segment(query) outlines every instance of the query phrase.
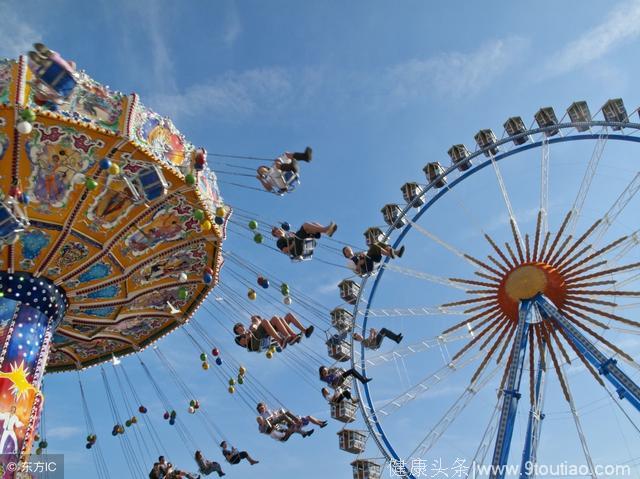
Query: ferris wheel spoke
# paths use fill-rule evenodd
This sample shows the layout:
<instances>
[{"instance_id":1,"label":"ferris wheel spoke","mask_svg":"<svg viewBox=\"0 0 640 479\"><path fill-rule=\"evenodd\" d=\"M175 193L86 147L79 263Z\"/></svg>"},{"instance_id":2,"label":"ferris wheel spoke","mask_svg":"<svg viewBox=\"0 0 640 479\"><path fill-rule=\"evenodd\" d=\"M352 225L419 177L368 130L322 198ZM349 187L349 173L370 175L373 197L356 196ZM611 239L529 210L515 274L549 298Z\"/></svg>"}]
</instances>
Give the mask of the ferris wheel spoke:
<instances>
[{"instance_id":1,"label":"ferris wheel spoke","mask_svg":"<svg viewBox=\"0 0 640 479\"><path fill-rule=\"evenodd\" d=\"M550 354L554 367L557 376L560 383L563 394L568 403L569 400L566 383L563 372L560 367L560 364L558 359L549 334L548 329L543 327L542 330L542 335L545 340L547 348Z\"/></svg>"},{"instance_id":2,"label":"ferris wheel spoke","mask_svg":"<svg viewBox=\"0 0 640 479\"><path fill-rule=\"evenodd\" d=\"M427 230L419 224L409 220L409 224L416 230L426 237L432 240L454 254L455 255L468 262L470 262L463 252L458 249L445 241L439 237Z\"/></svg>"},{"instance_id":3,"label":"ferris wheel spoke","mask_svg":"<svg viewBox=\"0 0 640 479\"><path fill-rule=\"evenodd\" d=\"M564 247L560 248L556 254L552 259L551 262L555 264L560 263L566 259L571 253L591 235L602 222L604 220L600 219L595 222L592 225L583 235L579 237L564 255L558 259L560 253ZM570 234L567 239L572 238Z\"/></svg>"},{"instance_id":4,"label":"ferris wheel spoke","mask_svg":"<svg viewBox=\"0 0 640 479\"><path fill-rule=\"evenodd\" d=\"M541 230L544 234L548 229L548 206L549 184L548 180L549 174L549 160L550 154L548 138L549 137L545 136L542 143L541 168L540 197L540 202L539 217L541 221Z\"/></svg>"},{"instance_id":5,"label":"ferris wheel spoke","mask_svg":"<svg viewBox=\"0 0 640 479\"><path fill-rule=\"evenodd\" d=\"M404 347L394 349L387 352L370 357L365 357L366 367L372 367L391 362L397 359L401 359L414 354L419 353L440 347L446 344L455 342L473 337L471 331L454 336L444 336L440 335L436 337L423 340Z\"/></svg>"},{"instance_id":6,"label":"ferris wheel spoke","mask_svg":"<svg viewBox=\"0 0 640 479\"><path fill-rule=\"evenodd\" d=\"M455 354L452 359L455 360L459 359L463 355L488 333L498 326L502 322L505 320L505 316L501 314L493 321L482 330L462 348Z\"/></svg>"},{"instance_id":7,"label":"ferris wheel spoke","mask_svg":"<svg viewBox=\"0 0 640 479\"><path fill-rule=\"evenodd\" d=\"M633 326L640 328L640 323L620 316L613 313L597 309L568 300L567 301L563 308L568 310L574 312L578 309L603 317L627 324ZM598 324L600 326L606 328L609 326ZM636 303L636 305L640 305L640 303Z\"/></svg>"},{"instance_id":8,"label":"ferris wheel spoke","mask_svg":"<svg viewBox=\"0 0 640 479\"><path fill-rule=\"evenodd\" d=\"M467 325L471 328L472 327L476 328L484 324L489 320L493 319L501 314L502 314L498 305L494 305L483 311L473 316L453 325L442 332L443 335L447 335L449 333ZM485 318L487 318L477 324L473 325L475 321Z\"/></svg>"},{"instance_id":9,"label":"ferris wheel spoke","mask_svg":"<svg viewBox=\"0 0 640 479\"><path fill-rule=\"evenodd\" d=\"M366 314L370 317L400 317L423 316L429 316L434 315L438 316L443 315L463 315L464 311L449 308L437 307L418 307L414 308L397 308L375 309L368 309L359 311L360 314Z\"/></svg>"},{"instance_id":10,"label":"ferris wheel spoke","mask_svg":"<svg viewBox=\"0 0 640 479\"><path fill-rule=\"evenodd\" d=\"M556 247L568 224L570 218L572 214L570 210L570 212L566 214L560 228L556 234L552 243L543 260L546 263L548 263L555 250ZM543 256L541 253L541 257ZM544 250L544 245L543 248Z\"/></svg>"},{"instance_id":11,"label":"ferris wheel spoke","mask_svg":"<svg viewBox=\"0 0 640 479\"><path fill-rule=\"evenodd\" d=\"M581 274L589 270L603 265L607 263L606 261L602 261L596 263L589 268L579 270L565 276L566 279L573 278L572 281L582 281L625 271L632 271L640 268L640 262L638 262L622 266L599 271L588 275L583 275Z\"/></svg>"},{"instance_id":12,"label":"ferris wheel spoke","mask_svg":"<svg viewBox=\"0 0 640 479\"><path fill-rule=\"evenodd\" d=\"M501 408L501 398L502 394L500 390L497 395L496 404L490 417L489 422L484 432L480 443L474 454L471 464L485 464L486 457L489 451L497 430L499 419L499 415Z\"/></svg>"},{"instance_id":13,"label":"ferris wheel spoke","mask_svg":"<svg viewBox=\"0 0 640 479\"><path fill-rule=\"evenodd\" d=\"M566 381L569 405L572 416L581 445L582 450L590 472L592 479L597 479L595 468L588 444L582 426L578 412L576 407L568 380L568 375L564 374L568 381ZM603 387L604 387L604 384L600 378L596 375Z\"/></svg>"},{"instance_id":14,"label":"ferris wheel spoke","mask_svg":"<svg viewBox=\"0 0 640 479\"><path fill-rule=\"evenodd\" d=\"M598 137L596 142L589 162L586 169L576 197L571 210L571 215L572 219L568 231L572 232L580 215L586 199L600 160L602 156L608 137L606 131Z\"/></svg>"},{"instance_id":15,"label":"ferris wheel spoke","mask_svg":"<svg viewBox=\"0 0 640 479\"><path fill-rule=\"evenodd\" d=\"M520 253L520 257L522 258L522 238L517 224L515 215L501 172L493 156L490 157L490 158L503 199L506 207L508 211L509 219L517 248Z\"/></svg>"},{"instance_id":16,"label":"ferris wheel spoke","mask_svg":"<svg viewBox=\"0 0 640 479\"><path fill-rule=\"evenodd\" d=\"M471 383L466 387L464 391L457 399L451 407L447 410L443 416L416 447L408 457L409 458L413 457L420 458L424 456L435 445L451 424L455 421L477 394L481 390L494 378L501 366L498 366L480 380Z\"/></svg>"},{"instance_id":17,"label":"ferris wheel spoke","mask_svg":"<svg viewBox=\"0 0 640 479\"><path fill-rule=\"evenodd\" d=\"M453 360L448 364L443 366L434 373L428 376L418 383L386 403L376 410L376 414L386 417L397 411L403 407L408 403L414 400L429 391L433 387L448 377L455 372L465 367L479 358L483 353L479 353L460 363L457 361Z\"/></svg>"},{"instance_id":18,"label":"ferris wheel spoke","mask_svg":"<svg viewBox=\"0 0 640 479\"><path fill-rule=\"evenodd\" d=\"M548 245L550 238L551 234L548 230L545 235L545 239L544 239L542 247L541 247L539 256L537 257L537 261L542 261L546 253L546 249Z\"/></svg>"},{"instance_id":19,"label":"ferris wheel spoke","mask_svg":"<svg viewBox=\"0 0 640 479\"><path fill-rule=\"evenodd\" d=\"M532 256L532 261L538 261L538 251L542 230L542 211L538 211L536 225L536 229L534 237L534 242ZM547 226L544 233L546 233Z\"/></svg>"},{"instance_id":20,"label":"ferris wheel spoke","mask_svg":"<svg viewBox=\"0 0 640 479\"><path fill-rule=\"evenodd\" d=\"M570 339L566 332L562 328L558 328L558 330L565 341L572 349L576 355L580 360L585 368L589 371L592 376L601 386L605 386L604 382L598 373L594 368L587 360L584 355ZM567 382L567 390L569 393L569 401L571 405L572 400L571 393L570 393L568 381Z\"/></svg>"},{"instance_id":21,"label":"ferris wheel spoke","mask_svg":"<svg viewBox=\"0 0 640 479\"><path fill-rule=\"evenodd\" d=\"M624 210L636 194L640 189L640 171L634 177L619 196L611 207L604 216L601 224L594 238L594 244L598 243L606 233L610 227Z\"/></svg>"},{"instance_id":22,"label":"ferris wheel spoke","mask_svg":"<svg viewBox=\"0 0 640 479\"><path fill-rule=\"evenodd\" d=\"M499 337L493 344L483 359L481 363L472 376L470 383L474 383L482 373L494 354L497 349L501 344L509 329L509 323L505 322L503 325L502 330ZM492 338L501 328L497 328L487 340L481 345L479 349L483 350L485 346L489 343Z\"/></svg>"},{"instance_id":23,"label":"ferris wheel spoke","mask_svg":"<svg viewBox=\"0 0 640 479\"><path fill-rule=\"evenodd\" d=\"M581 312L565 304L563 307L563 311L565 311L583 319L588 322L594 325L603 329L609 329L609 326L602 322L592 318Z\"/></svg>"},{"instance_id":24,"label":"ferris wheel spoke","mask_svg":"<svg viewBox=\"0 0 640 479\"><path fill-rule=\"evenodd\" d=\"M575 264L575 261L583 254L582 250L570 258L563 261L559 261L558 269L563 275L587 263L609 251L614 249L627 240L628 236L624 236L612 242L600 249L587 256Z\"/></svg>"},{"instance_id":25,"label":"ferris wheel spoke","mask_svg":"<svg viewBox=\"0 0 640 479\"><path fill-rule=\"evenodd\" d=\"M577 320L573 317L565 312L563 313L567 320L586 332L595 339L601 343L605 345L610 349L614 351L621 356L629 360L629 361L633 361L633 358L621 349L610 342L605 338L591 329L582 322Z\"/></svg>"},{"instance_id":26,"label":"ferris wheel spoke","mask_svg":"<svg viewBox=\"0 0 640 479\"><path fill-rule=\"evenodd\" d=\"M494 250L500 257L506 266L510 269L514 266L509 260L504 253L498 246L493 239L489 235L485 233L484 236L486 240L487 240Z\"/></svg>"},{"instance_id":27,"label":"ferris wheel spoke","mask_svg":"<svg viewBox=\"0 0 640 479\"><path fill-rule=\"evenodd\" d=\"M432 274L401 267L393 264L388 263L384 265L385 269L406 275L412 277L428 281L434 283L452 287L458 289L464 289L464 287L446 278L440 277Z\"/></svg>"}]
</instances>

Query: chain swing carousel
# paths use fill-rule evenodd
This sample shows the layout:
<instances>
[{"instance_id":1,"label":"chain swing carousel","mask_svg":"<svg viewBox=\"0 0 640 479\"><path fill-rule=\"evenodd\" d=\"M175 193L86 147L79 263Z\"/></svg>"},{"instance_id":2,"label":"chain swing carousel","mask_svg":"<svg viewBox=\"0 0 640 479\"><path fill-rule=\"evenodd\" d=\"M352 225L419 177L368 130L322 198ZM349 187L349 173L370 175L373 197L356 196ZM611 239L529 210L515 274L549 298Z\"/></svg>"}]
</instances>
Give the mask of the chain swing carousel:
<instances>
[{"instance_id":1,"label":"chain swing carousel","mask_svg":"<svg viewBox=\"0 0 640 479\"><path fill-rule=\"evenodd\" d=\"M170 122L141 104L138 97L111 91L40 43L32 53L17 60L0 60L0 311L0 417L14 425L3 430L0 446L5 461L25 460L30 453L44 401L40 386L44 373L78 370L138 351L187 322L217 282L222 259L221 246L230 209L222 204L214 173L207 168L206 151L193 147Z\"/></svg>"}]
</instances>

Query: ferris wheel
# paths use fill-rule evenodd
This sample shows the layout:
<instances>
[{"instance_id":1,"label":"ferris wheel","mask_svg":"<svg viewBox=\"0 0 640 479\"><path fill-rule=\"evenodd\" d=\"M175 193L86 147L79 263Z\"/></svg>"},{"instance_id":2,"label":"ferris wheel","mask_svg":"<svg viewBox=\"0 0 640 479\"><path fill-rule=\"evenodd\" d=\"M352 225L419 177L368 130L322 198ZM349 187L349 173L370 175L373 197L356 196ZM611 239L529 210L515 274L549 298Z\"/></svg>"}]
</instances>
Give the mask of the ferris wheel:
<instances>
[{"instance_id":1,"label":"ferris wheel","mask_svg":"<svg viewBox=\"0 0 640 479\"><path fill-rule=\"evenodd\" d=\"M427 182L408 182L401 187L405 205L387 204L381 209L387 228L373 227L364 232L368 243L390 243L394 249L405 244L407 252L402 259L384 258L377 270L340 283L341 298L348 304L334 311L334 325L352 329L367 337L370 328L402 330L405 342L368 352L363 343L342 344L344 356L372 382L355 385L366 430L359 431L348 424L343 432L362 440L352 453L365 454L365 443L373 443L383 456L377 460L359 459L354 462L354 477L380 477L382 459L397 477L435 477L427 470L448 471L448 477L534 477L551 464L576 465L585 477L602 477L599 461L612 457L615 443L628 452L618 462L628 468L637 467L640 432L639 340L640 231L638 221L640 170L637 161L640 124L633 122L621 99L612 99L593 115L585 101L574 102L559 120L552 107L540 108L529 127L520 116L507 119L501 139L489 128L475 134L475 152L460 143L449 148L450 167L433 161L424 167ZM518 471L501 466L518 465Z\"/></svg>"}]
</instances>

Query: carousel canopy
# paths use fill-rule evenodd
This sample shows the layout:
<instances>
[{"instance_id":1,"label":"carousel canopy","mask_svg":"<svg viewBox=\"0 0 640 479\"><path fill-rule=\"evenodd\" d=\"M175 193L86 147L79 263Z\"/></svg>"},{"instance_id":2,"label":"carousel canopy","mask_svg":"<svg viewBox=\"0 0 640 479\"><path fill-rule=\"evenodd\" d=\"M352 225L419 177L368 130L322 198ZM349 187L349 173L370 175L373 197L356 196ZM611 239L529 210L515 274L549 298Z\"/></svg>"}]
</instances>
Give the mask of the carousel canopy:
<instances>
[{"instance_id":1,"label":"carousel canopy","mask_svg":"<svg viewBox=\"0 0 640 479\"><path fill-rule=\"evenodd\" d=\"M2 203L20 205L28 223L16 237L6 236L0 254L0 269L9 272L25 272L49 279L64 290L70 306L54 337L47 371L62 371L90 366L143 348L187 321L217 281L225 226L230 210L223 206L214 175L202 158L207 153L193 147L169 120L144 107L136 94L124 95L96 82L83 72L74 72L75 88L56 103L38 101L39 79L25 56L17 60L0 60L0 178ZM26 118L31 126L23 126Z\"/></svg>"}]
</instances>

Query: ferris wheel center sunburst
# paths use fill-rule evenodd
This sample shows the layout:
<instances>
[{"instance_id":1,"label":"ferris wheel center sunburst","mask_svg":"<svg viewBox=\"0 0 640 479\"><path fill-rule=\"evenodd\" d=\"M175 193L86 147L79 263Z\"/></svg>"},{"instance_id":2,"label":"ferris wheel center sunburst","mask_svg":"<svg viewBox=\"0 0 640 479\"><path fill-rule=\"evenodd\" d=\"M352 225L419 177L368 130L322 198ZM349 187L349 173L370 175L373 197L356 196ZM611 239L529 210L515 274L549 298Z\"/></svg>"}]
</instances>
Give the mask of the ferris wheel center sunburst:
<instances>
[{"instance_id":1,"label":"ferris wheel center sunburst","mask_svg":"<svg viewBox=\"0 0 640 479\"><path fill-rule=\"evenodd\" d=\"M547 275L544 269L546 265L542 264L526 264L516 268L506 275L501 286L501 287L511 300L517 301L534 297L536 294L544 292L548 284Z\"/></svg>"}]
</instances>

